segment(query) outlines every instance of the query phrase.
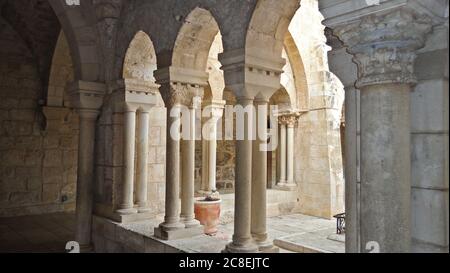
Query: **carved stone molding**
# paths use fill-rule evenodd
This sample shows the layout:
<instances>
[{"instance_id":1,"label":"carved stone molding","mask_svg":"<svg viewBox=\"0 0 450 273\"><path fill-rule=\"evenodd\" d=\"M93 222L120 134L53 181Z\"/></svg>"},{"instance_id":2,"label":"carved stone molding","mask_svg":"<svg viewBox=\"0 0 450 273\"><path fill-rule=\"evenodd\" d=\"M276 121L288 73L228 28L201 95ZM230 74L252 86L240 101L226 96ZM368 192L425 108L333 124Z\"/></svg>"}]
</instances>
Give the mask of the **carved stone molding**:
<instances>
[{"instance_id":1,"label":"carved stone molding","mask_svg":"<svg viewBox=\"0 0 450 273\"><path fill-rule=\"evenodd\" d=\"M78 81L71 84L69 88L69 93L71 100L72 105L79 110L98 110L102 107L105 94L106 90L106 85L102 83L81 81Z\"/></svg>"},{"instance_id":2,"label":"carved stone molding","mask_svg":"<svg viewBox=\"0 0 450 273\"><path fill-rule=\"evenodd\" d=\"M412 11L405 8L400 8L382 16L378 15L370 15L363 18L358 22L338 27L334 29L334 34L342 40L350 53L354 55L354 60L358 67L358 76L357 87L360 88L365 86L377 84L400 83L413 84L417 82L414 73L414 62L416 58L416 51L425 45L426 34L430 32L432 26L431 21L428 17L417 14Z\"/></svg>"},{"instance_id":3,"label":"carved stone molding","mask_svg":"<svg viewBox=\"0 0 450 273\"><path fill-rule=\"evenodd\" d=\"M117 111L135 111L139 109L142 110L148 110L157 104L158 85L152 82L134 79L126 79L122 80L118 80L115 84L114 89L115 87L114 97L117 109Z\"/></svg>"}]
</instances>

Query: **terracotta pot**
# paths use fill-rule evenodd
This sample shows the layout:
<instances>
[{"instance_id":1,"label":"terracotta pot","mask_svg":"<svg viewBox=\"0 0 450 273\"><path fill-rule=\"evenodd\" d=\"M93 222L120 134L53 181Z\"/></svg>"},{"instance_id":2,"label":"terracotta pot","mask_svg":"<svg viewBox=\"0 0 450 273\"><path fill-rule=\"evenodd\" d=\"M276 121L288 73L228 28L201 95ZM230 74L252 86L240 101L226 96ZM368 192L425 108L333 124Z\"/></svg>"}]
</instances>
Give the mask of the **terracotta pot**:
<instances>
[{"instance_id":1,"label":"terracotta pot","mask_svg":"<svg viewBox=\"0 0 450 273\"><path fill-rule=\"evenodd\" d=\"M204 230L205 234L210 235L215 235L218 231L218 226L220 221L221 205L221 200L217 201L204 201L204 198L197 198L195 202L195 215L197 220L204 226Z\"/></svg>"}]
</instances>

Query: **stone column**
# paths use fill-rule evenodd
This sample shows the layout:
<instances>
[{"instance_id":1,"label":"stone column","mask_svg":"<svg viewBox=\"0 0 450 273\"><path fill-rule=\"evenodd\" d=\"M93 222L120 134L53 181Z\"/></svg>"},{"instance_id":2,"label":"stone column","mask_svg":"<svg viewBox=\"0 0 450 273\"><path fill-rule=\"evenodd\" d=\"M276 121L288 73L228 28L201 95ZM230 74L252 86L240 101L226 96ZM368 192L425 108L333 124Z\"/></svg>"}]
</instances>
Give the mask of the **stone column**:
<instances>
[{"instance_id":1,"label":"stone column","mask_svg":"<svg viewBox=\"0 0 450 273\"><path fill-rule=\"evenodd\" d=\"M139 178L137 182L136 196L136 200L138 207L138 213L144 213L149 212L148 201L148 165L149 143L149 132L150 112L150 108L141 108L139 112L139 122L138 145L137 169L137 173Z\"/></svg>"},{"instance_id":2,"label":"stone column","mask_svg":"<svg viewBox=\"0 0 450 273\"><path fill-rule=\"evenodd\" d=\"M85 82L78 81L71 86L70 94L74 107L78 109L80 123L79 128L78 164L76 218L76 226L75 239L80 245L82 251L89 251L91 248L91 235L92 217L94 198L94 153L96 123L103 101L104 92L106 91L105 85L99 83Z\"/></svg>"},{"instance_id":3,"label":"stone column","mask_svg":"<svg viewBox=\"0 0 450 273\"><path fill-rule=\"evenodd\" d=\"M166 162L166 184L165 207L165 215L164 222L155 231L156 236L167 240L169 232L175 230L185 228L184 224L180 222L180 212L179 214L180 202L180 142L181 134L179 125L180 121L179 117L174 117L171 113L180 107L180 103L172 96L175 96L174 91L175 85L171 83L165 83L161 85L161 92L165 99L167 110L167 121ZM178 127L176 130L180 135L178 136L173 135L172 127Z\"/></svg>"},{"instance_id":4,"label":"stone column","mask_svg":"<svg viewBox=\"0 0 450 273\"><path fill-rule=\"evenodd\" d=\"M136 130L136 114L138 106L132 103L125 103L124 108L124 125L123 134L124 138L123 149L124 164L123 173L122 190L121 203L117 212L122 215L137 213L137 209L134 208L134 188L135 166L135 152Z\"/></svg>"},{"instance_id":5,"label":"stone column","mask_svg":"<svg viewBox=\"0 0 450 273\"><path fill-rule=\"evenodd\" d=\"M208 194L212 192L217 190L216 180L217 158L217 124L219 120L222 116L225 102L216 102L214 101L204 109L207 111L210 118L205 125L206 129L205 135L203 136L202 145L202 187L200 193L204 194Z\"/></svg>"},{"instance_id":6,"label":"stone column","mask_svg":"<svg viewBox=\"0 0 450 273\"><path fill-rule=\"evenodd\" d=\"M298 120L299 115L295 114L292 114L287 117L287 144L286 148L287 152L287 161L286 165L287 173L287 179L286 186L289 187L295 187L297 186L295 180L294 173L295 175L295 163L294 165L295 158L294 154L295 148L295 143L294 145L295 137L295 126Z\"/></svg>"},{"instance_id":7,"label":"stone column","mask_svg":"<svg viewBox=\"0 0 450 273\"><path fill-rule=\"evenodd\" d=\"M335 29L335 33L348 48L358 66L358 76L357 87L361 92L361 190L360 213L361 251L370 251L372 246L379 246L379 252L410 252L411 235L410 230L411 223L410 210L411 187L410 166L410 117L409 98L412 84L416 82L413 70L416 50L424 45L424 34L430 31L430 23L422 17L414 15L405 8L399 8L382 16L366 16L356 23Z\"/></svg>"},{"instance_id":8,"label":"stone column","mask_svg":"<svg viewBox=\"0 0 450 273\"><path fill-rule=\"evenodd\" d=\"M155 236L165 240L170 240L184 238L199 235L203 233L203 227L197 224L197 220L193 220L194 204L194 178L195 174L194 170L195 156L195 134L193 139L187 142L183 142L184 147L183 152L183 171L181 172L180 150L181 136L181 113L185 105L192 105L195 97L201 97L202 86L206 85L207 79L207 73L196 71L180 70L174 67L170 67L155 71L155 77L161 85L160 92L168 109L167 116L166 179L165 221L157 228L155 228ZM191 107L189 114L190 123L195 125L195 110ZM180 184L182 189L181 201L183 221L180 221ZM182 81L188 79L193 80L189 84ZM195 127L191 130L195 132Z\"/></svg>"},{"instance_id":9,"label":"stone column","mask_svg":"<svg viewBox=\"0 0 450 273\"><path fill-rule=\"evenodd\" d=\"M252 168L252 137L253 131L248 125L253 123L253 113L250 112L243 117L244 140L236 140L236 163L235 198L235 216L233 242L226 246L226 252L237 253L254 252L258 251L258 247L254 244L251 233L251 200ZM253 98L245 97L239 97L236 104L244 108L253 106Z\"/></svg>"},{"instance_id":10,"label":"stone column","mask_svg":"<svg viewBox=\"0 0 450 273\"><path fill-rule=\"evenodd\" d=\"M195 102L196 98L193 98L193 102L189 107L188 113L182 113L188 115L188 119L185 119L186 123L183 123L183 130L189 130L187 138L182 141L182 170L181 193L181 219L187 228L196 227L201 224L195 218L194 208L195 182L195 156L196 130L196 109L198 109L198 103Z\"/></svg>"},{"instance_id":11,"label":"stone column","mask_svg":"<svg viewBox=\"0 0 450 273\"><path fill-rule=\"evenodd\" d=\"M286 167L287 156L286 152L287 152L286 148L287 144L287 128L286 123L282 120L280 118L280 133L279 154L279 160L280 160L279 164L280 176L279 174L280 180L279 178L278 186L283 186L286 184L287 176L286 178L287 165Z\"/></svg>"},{"instance_id":12,"label":"stone column","mask_svg":"<svg viewBox=\"0 0 450 273\"><path fill-rule=\"evenodd\" d=\"M268 130L267 126L268 108L268 101L258 99L255 101L257 129L256 139L253 143L252 178L252 185L251 190L252 194L251 203L251 233L260 251L265 252L269 252L274 251L273 242L269 240L267 230L267 162Z\"/></svg>"}]
</instances>

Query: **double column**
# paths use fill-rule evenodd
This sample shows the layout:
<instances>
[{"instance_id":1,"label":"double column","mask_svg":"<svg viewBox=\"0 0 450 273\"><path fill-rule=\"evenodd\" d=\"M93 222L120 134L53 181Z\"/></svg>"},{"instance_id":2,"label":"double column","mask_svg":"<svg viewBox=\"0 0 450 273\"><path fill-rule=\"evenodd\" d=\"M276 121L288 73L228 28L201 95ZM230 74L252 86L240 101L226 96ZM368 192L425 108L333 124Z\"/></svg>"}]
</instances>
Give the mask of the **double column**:
<instances>
[{"instance_id":1,"label":"double column","mask_svg":"<svg viewBox=\"0 0 450 273\"><path fill-rule=\"evenodd\" d=\"M119 81L119 89L116 93L118 104L122 109L124 118L123 125L123 176L121 196L121 200L116 211L121 217L138 213L147 213L151 211L148 205L148 164L149 142L150 112L151 108L156 104L156 92L158 87L155 84L134 80ZM140 123L136 127L138 119Z\"/></svg>"},{"instance_id":2,"label":"double column","mask_svg":"<svg viewBox=\"0 0 450 273\"><path fill-rule=\"evenodd\" d=\"M194 209L194 200L195 190L194 186L195 172L195 148L196 134L195 130L196 118L196 111L199 107L198 100L202 96L203 88L207 81L207 76L204 72L192 71L185 69L179 69L175 67L169 67L155 72L155 76L161 85L160 91L167 108L166 175L166 189L165 212L164 222L159 225L155 230L155 236L164 240L170 240L177 239L199 235L203 233L203 228L195 218ZM191 79L190 83L185 82L186 79Z\"/></svg>"},{"instance_id":3,"label":"double column","mask_svg":"<svg viewBox=\"0 0 450 273\"><path fill-rule=\"evenodd\" d=\"M415 51L423 46L425 35L431 29L428 20L414 14L408 8L400 7L375 18L373 15L363 17L359 23L334 28L334 32L348 48L358 66L358 80L355 86L360 90L361 124L361 164L361 179L359 219L354 219L354 208L346 208L353 210L348 221L353 227L355 220L360 223L360 248L363 252L375 249L381 252L410 252L411 230L411 215L410 138L410 105L409 100L412 85L416 82L413 69L416 56ZM351 236L350 239L356 240L357 236Z\"/></svg>"},{"instance_id":4,"label":"double column","mask_svg":"<svg viewBox=\"0 0 450 273\"><path fill-rule=\"evenodd\" d=\"M279 183L276 185L282 188L290 189L296 187L295 178L295 158L294 154L295 144L295 126L297 122L299 117L299 113L289 113L279 117L280 127L280 134L279 159Z\"/></svg>"},{"instance_id":5,"label":"double column","mask_svg":"<svg viewBox=\"0 0 450 273\"><path fill-rule=\"evenodd\" d=\"M226 247L225 252L238 253L273 251L272 243L268 241L267 227L266 223L267 207L267 145L268 139L263 137L267 131L268 107L269 98L280 88L280 76L286 60L279 58L267 58L263 60L259 56L272 56L268 54L253 56L245 49L223 53L219 57L224 69L227 88L233 91L237 99L236 111L237 129L235 179L235 208L233 241ZM261 121L257 123L260 127L262 134L256 132L255 116ZM256 111L259 107L263 111Z\"/></svg>"},{"instance_id":6,"label":"double column","mask_svg":"<svg viewBox=\"0 0 450 273\"><path fill-rule=\"evenodd\" d=\"M73 105L77 110L79 114L79 134L78 157L77 191L76 216L76 226L75 239L80 245L82 251L89 251L91 248L91 235L92 217L94 198L94 164L96 123L100 113L100 109L103 104L103 100L106 89L105 85L100 83L79 81L74 83L70 86L70 94Z\"/></svg>"}]
</instances>

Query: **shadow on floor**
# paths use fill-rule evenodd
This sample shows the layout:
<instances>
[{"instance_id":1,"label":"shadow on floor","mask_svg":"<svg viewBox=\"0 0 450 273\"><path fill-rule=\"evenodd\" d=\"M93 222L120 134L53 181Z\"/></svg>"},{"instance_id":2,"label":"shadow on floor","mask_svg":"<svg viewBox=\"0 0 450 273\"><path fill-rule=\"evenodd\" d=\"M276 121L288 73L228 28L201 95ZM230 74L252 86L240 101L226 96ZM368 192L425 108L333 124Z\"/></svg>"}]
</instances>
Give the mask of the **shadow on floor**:
<instances>
[{"instance_id":1,"label":"shadow on floor","mask_svg":"<svg viewBox=\"0 0 450 273\"><path fill-rule=\"evenodd\" d=\"M74 214L64 213L30 216L7 218L0 218L0 253L66 253L65 249L66 243L74 239L74 234L76 218Z\"/></svg>"}]
</instances>

